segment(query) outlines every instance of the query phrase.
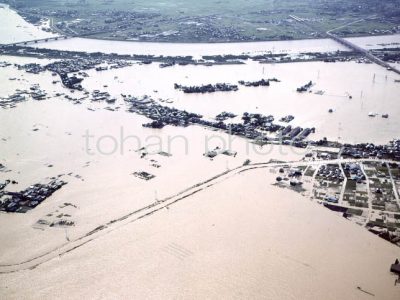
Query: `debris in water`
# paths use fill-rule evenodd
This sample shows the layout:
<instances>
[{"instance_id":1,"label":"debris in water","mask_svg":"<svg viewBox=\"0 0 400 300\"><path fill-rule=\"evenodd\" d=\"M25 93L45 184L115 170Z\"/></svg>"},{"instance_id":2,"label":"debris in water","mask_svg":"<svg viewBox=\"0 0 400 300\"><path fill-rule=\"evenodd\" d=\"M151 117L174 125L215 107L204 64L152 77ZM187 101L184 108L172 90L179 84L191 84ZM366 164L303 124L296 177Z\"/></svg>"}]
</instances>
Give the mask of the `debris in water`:
<instances>
[{"instance_id":1,"label":"debris in water","mask_svg":"<svg viewBox=\"0 0 400 300\"><path fill-rule=\"evenodd\" d=\"M147 181L154 178L156 176L154 175L153 175L144 171L140 171L142 172L134 172L133 175L139 178Z\"/></svg>"}]
</instances>

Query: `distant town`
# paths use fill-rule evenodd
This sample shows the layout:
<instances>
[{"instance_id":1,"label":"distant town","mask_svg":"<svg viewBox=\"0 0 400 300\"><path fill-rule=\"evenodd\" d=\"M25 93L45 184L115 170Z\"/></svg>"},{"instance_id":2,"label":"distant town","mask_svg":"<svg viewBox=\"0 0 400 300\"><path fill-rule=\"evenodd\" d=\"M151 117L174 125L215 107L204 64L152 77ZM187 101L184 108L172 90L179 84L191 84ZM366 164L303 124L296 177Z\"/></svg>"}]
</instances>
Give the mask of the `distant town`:
<instances>
[{"instance_id":1,"label":"distant town","mask_svg":"<svg viewBox=\"0 0 400 300\"><path fill-rule=\"evenodd\" d=\"M107 0L98 2L91 0L65 0L55 7L53 1L47 0L34 1L20 0L7 0L8 3L30 22L38 24L44 20L49 20L51 26L47 30L66 35L117 40L180 42L228 42L299 39L324 37L323 32L340 26L348 22L353 24L338 29L337 34L343 36L380 35L399 32L399 19L400 13L397 0L359 2L355 0L327 1L274 1L267 3L261 0L237 1L227 10L222 2L206 0L200 5L193 1L186 1L170 7L166 5L159 10L161 4L156 1L143 1ZM296 21L297 17L306 21L311 26L300 24ZM296 17L290 17L295 12Z\"/></svg>"}]
</instances>

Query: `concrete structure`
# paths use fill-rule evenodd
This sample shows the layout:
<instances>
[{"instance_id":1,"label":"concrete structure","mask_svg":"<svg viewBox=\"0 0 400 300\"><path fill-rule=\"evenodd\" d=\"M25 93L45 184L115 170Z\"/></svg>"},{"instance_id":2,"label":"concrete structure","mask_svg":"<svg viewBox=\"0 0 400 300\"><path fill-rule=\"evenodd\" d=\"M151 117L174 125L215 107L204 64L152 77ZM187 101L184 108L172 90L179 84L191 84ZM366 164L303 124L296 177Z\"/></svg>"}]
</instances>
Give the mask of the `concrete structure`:
<instances>
[{"instance_id":1,"label":"concrete structure","mask_svg":"<svg viewBox=\"0 0 400 300\"><path fill-rule=\"evenodd\" d=\"M55 41L53 40L65 39L72 38L69 36L55 36L57 37L53 37L40 39L25 41L15 43L5 44L0 44L0 48L8 46L25 46L29 44L36 44L42 42Z\"/></svg>"}]
</instances>

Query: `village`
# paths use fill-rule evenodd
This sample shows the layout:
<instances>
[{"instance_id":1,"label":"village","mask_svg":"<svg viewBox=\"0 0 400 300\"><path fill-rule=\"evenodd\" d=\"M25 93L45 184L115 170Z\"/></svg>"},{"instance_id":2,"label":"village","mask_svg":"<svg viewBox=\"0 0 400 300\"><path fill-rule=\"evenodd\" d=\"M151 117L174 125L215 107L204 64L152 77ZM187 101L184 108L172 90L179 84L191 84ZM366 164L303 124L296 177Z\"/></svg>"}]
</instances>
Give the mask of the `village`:
<instances>
[{"instance_id":1,"label":"village","mask_svg":"<svg viewBox=\"0 0 400 300\"><path fill-rule=\"evenodd\" d=\"M34 3L24 0L17 1L11 0L3 0L16 9L28 21L35 24L40 24L46 20L52 20L52 26L43 28L45 31L61 33L74 36L82 36L114 40L172 42L216 42L278 40L287 40L305 38L317 38L322 36L319 32L305 26L299 26L288 16L295 10L313 25L324 28L330 26L339 26L345 20L352 18L366 18L362 26L355 25L340 29L339 33L343 36L385 34L395 33L399 30L396 17L397 8L395 0L386 1L385 5L359 3L355 1L350 1L338 3L325 2L317 3L307 0L304 6L296 2L284 3L276 3L271 6L266 6L256 0L248 1L236 1L229 10L218 3L207 1L201 5L190 2L182 2L170 7L166 6L160 11L157 2L149 1L142 3L133 3L116 0L105 0L96 4L88 0L75 0L61 1L61 5L55 7L52 1L42 0ZM374 18L366 19L371 13L370 6L374 7L375 14ZM310 5L314 6L312 10L304 9ZM201 11L200 15L192 12L197 10Z\"/></svg>"},{"instance_id":2,"label":"village","mask_svg":"<svg viewBox=\"0 0 400 300\"><path fill-rule=\"evenodd\" d=\"M34 208L49 197L67 183L63 181L56 178L53 178L52 180L44 184L40 183L32 185L25 189L19 192L14 192L6 191L5 189L8 184L15 184L15 181L7 180L4 184L0 184L0 211L10 212L25 213L30 210Z\"/></svg>"},{"instance_id":3,"label":"village","mask_svg":"<svg viewBox=\"0 0 400 300\"><path fill-rule=\"evenodd\" d=\"M321 159L320 153L324 153L323 149L312 150L306 156L308 160L302 164L296 164L295 168L288 165L271 170L279 175L276 178L276 185L283 188L289 188L300 193L314 201L337 213L343 217L363 227L382 238L400 247L400 202L399 198L400 190L400 164L380 159L360 159L352 160L332 157L331 162Z\"/></svg>"},{"instance_id":4,"label":"village","mask_svg":"<svg viewBox=\"0 0 400 300\"><path fill-rule=\"evenodd\" d=\"M206 66L221 65L231 65L244 64L248 60L264 64L304 62L320 61L328 63L351 61L355 61L359 63L371 63L368 59L364 58L359 52L352 51L318 52L292 53L277 53L267 52L262 54L218 55L202 55L200 59L192 56L168 56L144 55L134 54L130 55L113 53L108 54L96 52L94 53L38 48L31 46L25 42L23 43L6 45L0 45L0 55L8 55L66 60L62 65L57 63L54 67L60 71L60 67L64 67L63 72L79 68L82 70L94 67L102 63L108 63L111 68L123 67L132 63L148 64L155 63L159 63L160 68L171 67L177 65L185 66L186 65ZM390 56L386 56L385 60L389 62L394 62L398 61L397 57ZM41 67L32 67L31 72L42 72ZM376 51L380 55L385 55L388 51ZM395 53L396 48L389 50L391 54ZM99 71L109 69L100 67ZM273 77L270 81L274 81Z\"/></svg>"}]
</instances>

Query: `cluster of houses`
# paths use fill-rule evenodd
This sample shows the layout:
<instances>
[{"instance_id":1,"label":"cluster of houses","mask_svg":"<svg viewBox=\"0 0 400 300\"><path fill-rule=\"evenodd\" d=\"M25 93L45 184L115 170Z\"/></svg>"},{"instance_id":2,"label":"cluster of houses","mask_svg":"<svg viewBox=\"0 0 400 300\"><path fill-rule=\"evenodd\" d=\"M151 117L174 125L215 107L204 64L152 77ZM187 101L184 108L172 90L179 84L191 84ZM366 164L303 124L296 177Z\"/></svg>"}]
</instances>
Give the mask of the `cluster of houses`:
<instances>
[{"instance_id":1,"label":"cluster of houses","mask_svg":"<svg viewBox=\"0 0 400 300\"><path fill-rule=\"evenodd\" d=\"M303 140L309 136L310 134L315 132L315 128L303 128L296 126L298 127L293 127L290 125L288 125L281 130L279 134L279 138L282 140Z\"/></svg>"},{"instance_id":2,"label":"cluster of houses","mask_svg":"<svg viewBox=\"0 0 400 300\"><path fill-rule=\"evenodd\" d=\"M110 68L115 69L129 66L133 63L124 60L110 59L105 60L97 57L91 57L87 58L65 59L53 62L46 65L42 65L35 63L31 63L23 65L14 64L20 70L24 70L29 73L38 74L47 71L51 71L53 76L60 76L61 81L64 86L70 89L83 90L81 83L85 77L89 77L83 70L89 70L94 68L98 71L103 70L107 70L109 66L97 66L104 63L111 64ZM71 73L76 73L78 74L69 75ZM53 83L58 83L54 79ZM76 75L81 75L81 78Z\"/></svg>"},{"instance_id":3,"label":"cluster of houses","mask_svg":"<svg viewBox=\"0 0 400 300\"><path fill-rule=\"evenodd\" d=\"M185 86L175 83L174 88L182 91L185 93L212 93L217 92L236 91L238 90L238 86L236 85L224 83L218 83L214 85L210 84L198 86Z\"/></svg>"},{"instance_id":4,"label":"cluster of houses","mask_svg":"<svg viewBox=\"0 0 400 300\"><path fill-rule=\"evenodd\" d=\"M262 80L254 81L244 81L242 80L238 82L241 85L248 87L268 86L270 85L270 84L269 80L261 79Z\"/></svg>"},{"instance_id":5,"label":"cluster of houses","mask_svg":"<svg viewBox=\"0 0 400 300\"><path fill-rule=\"evenodd\" d=\"M280 175L276 177L276 182L281 183L288 182L290 186L295 187L304 185L301 179L303 175L303 171L301 169L297 168L279 168L279 171Z\"/></svg>"},{"instance_id":6,"label":"cluster of houses","mask_svg":"<svg viewBox=\"0 0 400 300\"><path fill-rule=\"evenodd\" d=\"M99 90L94 90L91 94L91 100L94 101L107 101L105 102L112 104L110 103L115 103L116 99L116 98L111 97L111 95L107 92L102 92Z\"/></svg>"},{"instance_id":7,"label":"cluster of houses","mask_svg":"<svg viewBox=\"0 0 400 300\"><path fill-rule=\"evenodd\" d=\"M316 130L313 128L305 128L286 126L287 127L273 123L275 118L271 115L266 116L255 112L255 114L246 112L242 115L242 122L238 123L224 123L227 119L236 117L234 113L223 112L216 117L216 121L205 120L201 115L158 104L153 100L149 98L140 99L133 97L125 97L125 101L129 104L129 112L137 113L145 116L152 120L150 123L143 124L144 127L157 128L162 128L167 125L182 126L186 126L195 124L225 131L227 134L237 135L260 142L267 142L268 138L265 136L265 132L275 133L281 130L284 134L274 139L281 138L286 141L296 141L300 143L293 145L302 147L307 144L302 142L307 136Z\"/></svg>"},{"instance_id":8,"label":"cluster of houses","mask_svg":"<svg viewBox=\"0 0 400 300\"><path fill-rule=\"evenodd\" d=\"M14 94L11 95L7 97L0 97L0 107L7 109L8 108L12 108L16 107L16 104L25 101L30 97L35 100L43 100L47 98L47 93L45 90L41 89L39 85L38 84L34 84L28 89L30 90L23 90L17 89Z\"/></svg>"},{"instance_id":9,"label":"cluster of houses","mask_svg":"<svg viewBox=\"0 0 400 300\"><path fill-rule=\"evenodd\" d=\"M0 103L0 107L5 108L11 108L15 107L17 103L22 102L27 100L26 95L30 94L29 93L28 91L24 90L18 90L13 94L5 98L2 97Z\"/></svg>"},{"instance_id":10,"label":"cluster of houses","mask_svg":"<svg viewBox=\"0 0 400 300\"><path fill-rule=\"evenodd\" d=\"M35 48L26 46L10 45L2 45L0 48L0 54L5 55L23 56L30 57L57 59L63 60L60 62L56 62L49 64L49 69L53 69L57 72L76 72L79 70L93 69L96 65L99 71L104 71L106 67L104 65L98 66L105 63L109 64L111 69L115 69L124 67L132 64L132 62L139 62L143 64L150 64L153 62L158 62L164 64L162 67L171 66L176 64L181 65L206 65L210 66L214 64L212 61L207 61L203 59L196 60L191 56L160 56L141 54L122 54L110 53L73 51L49 49L43 48ZM25 68L29 68L31 73L39 73L48 69L38 64L27 64ZM217 64L237 64L237 61L224 61ZM6 67L11 64L2 63L0 67ZM58 68L58 70L52 67Z\"/></svg>"},{"instance_id":11,"label":"cluster of houses","mask_svg":"<svg viewBox=\"0 0 400 300\"><path fill-rule=\"evenodd\" d=\"M234 118L238 115L232 114L234 113L226 112L225 111L221 113L216 116L215 119L218 121L224 121L231 118Z\"/></svg>"},{"instance_id":12,"label":"cluster of houses","mask_svg":"<svg viewBox=\"0 0 400 300\"><path fill-rule=\"evenodd\" d=\"M308 83L298 88L297 87L297 92L305 92L307 91L312 87L313 83L314 82L310 81Z\"/></svg>"},{"instance_id":13,"label":"cluster of houses","mask_svg":"<svg viewBox=\"0 0 400 300\"><path fill-rule=\"evenodd\" d=\"M154 18L159 16L159 13L124 10L95 10L88 13L85 9L83 10L79 7L75 6L76 10L70 7L64 8L57 8L57 6L53 9L41 9L35 8L28 6L30 7L25 7L19 12L32 23L39 23L43 17L54 18L62 21L56 22L57 29L71 35L86 35L132 28L133 25L137 29L141 27L146 20L150 21ZM76 5L82 4L84 1L77 1ZM69 3L66 5L71 6L75 4Z\"/></svg>"},{"instance_id":14,"label":"cluster of houses","mask_svg":"<svg viewBox=\"0 0 400 300\"><path fill-rule=\"evenodd\" d=\"M294 118L294 116L292 115L289 115L282 117L279 121L287 123L291 122Z\"/></svg>"},{"instance_id":15,"label":"cluster of houses","mask_svg":"<svg viewBox=\"0 0 400 300\"><path fill-rule=\"evenodd\" d=\"M323 165L318 169L317 176L334 182L339 182L339 183L344 181L344 176L341 170L338 165L334 164L326 164L328 165Z\"/></svg>"},{"instance_id":16,"label":"cluster of houses","mask_svg":"<svg viewBox=\"0 0 400 300\"><path fill-rule=\"evenodd\" d=\"M55 179L46 184L38 184L32 185L22 191L18 192L8 192L3 190L5 186L0 190L0 210L8 212L16 212L23 213L29 210L34 208L42 202L49 197L56 191L60 189L66 182Z\"/></svg>"},{"instance_id":17,"label":"cluster of houses","mask_svg":"<svg viewBox=\"0 0 400 300\"><path fill-rule=\"evenodd\" d=\"M218 83L214 85L210 84L198 86L185 86L175 83L174 88L182 91L185 93L210 93L222 91L224 92L229 91L238 91L238 86L233 84L223 83ZM239 85L242 85L246 87L250 87L269 86L271 81L279 82L279 80L275 78L270 79L263 79L255 81L246 81L242 80L238 81Z\"/></svg>"},{"instance_id":18,"label":"cluster of houses","mask_svg":"<svg viewBox=\"0 0 400 300\"><path fill-rule=\"evenodd\" d=\"M244 36L242 32L231 26L225 26L220 23L218 17L214 15L206 16L197 17L191 16L187 18L188 22L182 22L182 19L180 18L177 28L180 35L174 36L167 36L162 40L171 41L197 42L201 41L202 42L240 41L244 41L249 40L250 36Z\"/></svg>"},{"instance_id":19,"label":"cluster of houses","mask_svg":"<svg viewBox=\"0 0 400 300\"><path fill-rule=\"evenodd\" d=\"M343 169L347 178L348 178L355 181L360 184L364 182L366 179L366 177L364 173L359 164L353 163L346 163L345 165L344 163Z\"/></svg>"},{"instance_id":20,"label":"cluster of houses","mask_svg":"<svg viewBox=\"0 0 400 300\"><path fill-rule=\"evenodd\" d=\"M167 125L182 126L186 127L190 124L198 123L202 116L194 113L191 113L166 106L163 106L154 102L153 100L145 98L146 99L140 99L133 97L126 97L124 101L128 103L129 107L128 112L133 112L147 117L154 121L153 123L146 124L145 123L146 127L161 128Z\"/></svg>"},{"instance_id":21,"label":"cluster of houses","mask_svg":"<svg viewBox=\"0 0 400 300\"><path fill-rule=\"evenodd\" d=\"M25 70L26 72L31 73L37 74L45 71L49 71L55 73L55 74L70 73L78 72L84 70L89 70L94 68L98 65L104 63L104 60L99 58L77 58L73 59L66 59L55 61L46 65L42 65L35 63L31 63L23 65L16 65L17 68L21 70Z\"/></svg>"},{"instance_id":22,"label":"cluster of houses","mask_svg":"<svg viewBox=\"0 0 400 300\"><path fill-rule=\"evenodd\" d=\"M341 155L346 158L370 158L385 159L389 159L399 161L400 159L400 139L396 139L385 145L375 145L371 143L365 143L352 145L348 144L343 145L343 149L342 150Z\"/></svg>"}]
</instances>

